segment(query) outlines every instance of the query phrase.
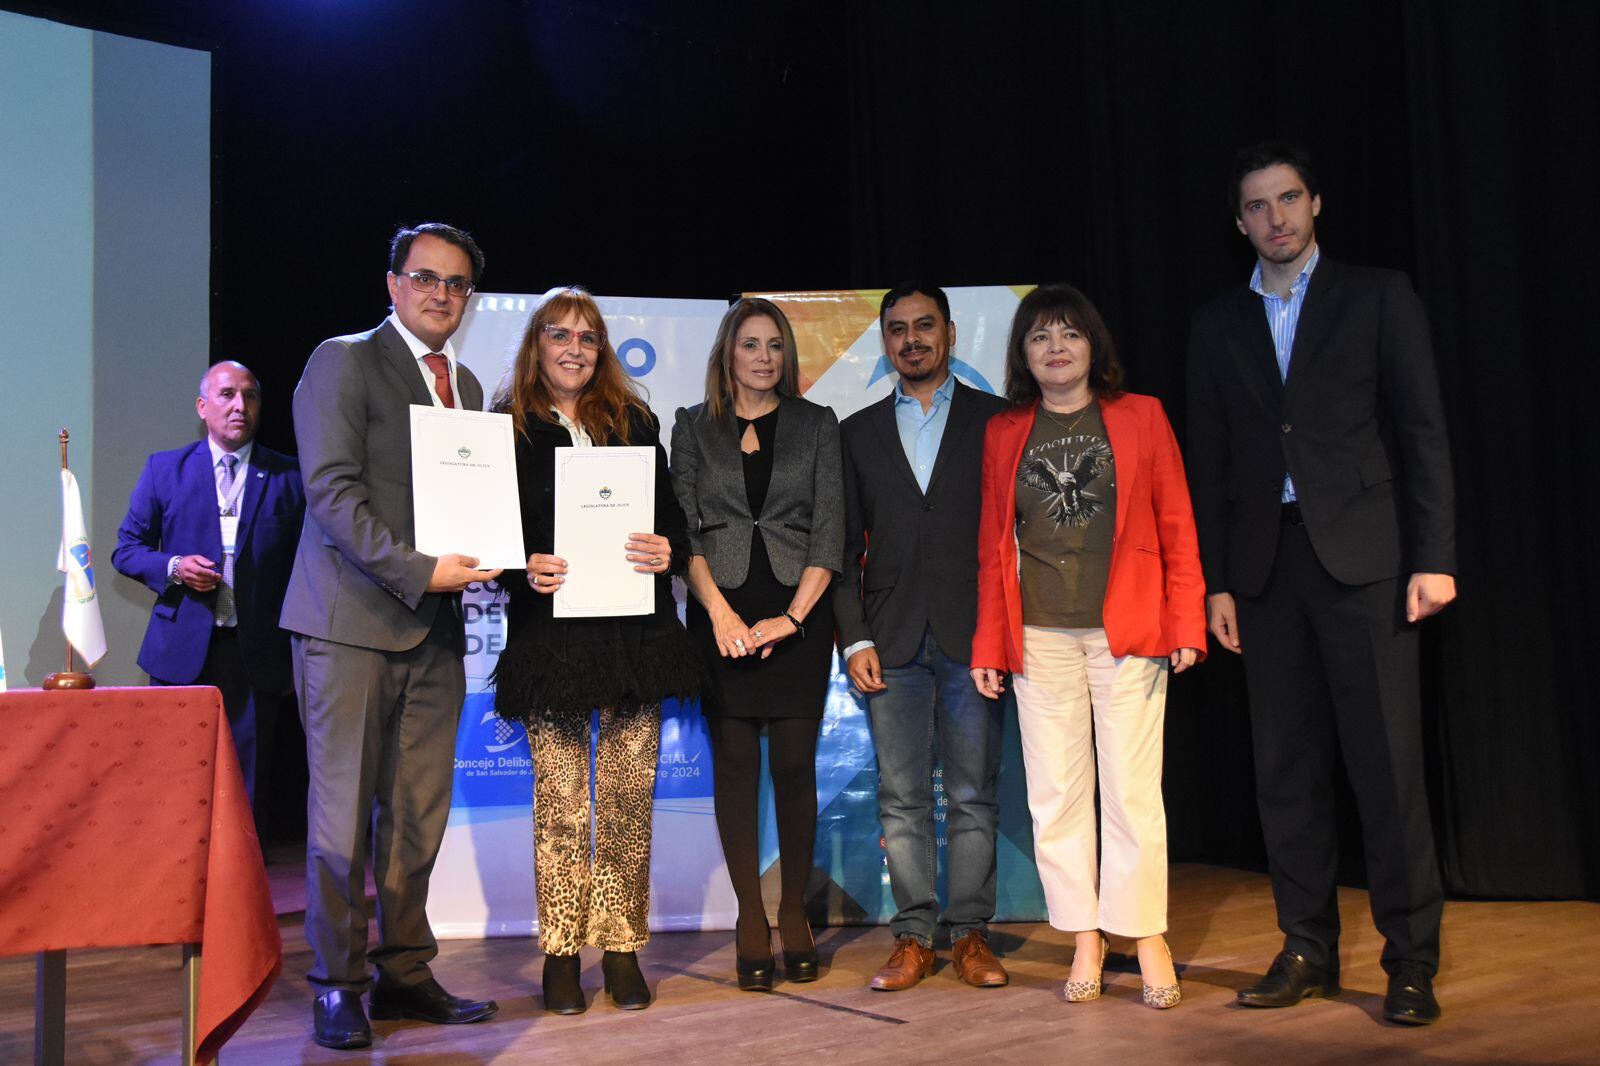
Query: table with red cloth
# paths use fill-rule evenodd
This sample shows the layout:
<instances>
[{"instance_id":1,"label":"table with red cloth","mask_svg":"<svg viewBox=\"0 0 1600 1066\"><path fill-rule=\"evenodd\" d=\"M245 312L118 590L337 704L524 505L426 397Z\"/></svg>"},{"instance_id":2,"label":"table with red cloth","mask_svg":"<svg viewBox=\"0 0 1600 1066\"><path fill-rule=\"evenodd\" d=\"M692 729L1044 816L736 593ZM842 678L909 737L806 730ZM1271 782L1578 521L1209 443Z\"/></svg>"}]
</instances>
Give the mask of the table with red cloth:
<instances>
[{"instance_id":1,"label":"table with red cloth","mask_svg":"<svg viewBox=\"0 0 1600 1066\"><path fill-rule=\"evenodd\" d=\"M208 1062L266 996L282 965L281 942L251 812L218 690L206 686L0 692L0 956L78 948L200 943L202 956L197 1024L198 1062Z\"/></svg>"}]
</instances>

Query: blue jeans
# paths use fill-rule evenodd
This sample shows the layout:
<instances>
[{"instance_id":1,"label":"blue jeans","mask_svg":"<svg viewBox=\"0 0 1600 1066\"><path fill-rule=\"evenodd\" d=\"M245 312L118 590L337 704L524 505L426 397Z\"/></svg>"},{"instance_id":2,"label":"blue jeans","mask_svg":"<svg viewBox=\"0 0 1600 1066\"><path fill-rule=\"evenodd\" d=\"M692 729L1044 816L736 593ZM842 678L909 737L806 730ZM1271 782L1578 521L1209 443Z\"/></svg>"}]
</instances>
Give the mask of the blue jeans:
<instances>
[{"instance_id":1,"label":"blue jeans","mask_svg":"<svg viewBox=\"0 0 1600 1066\"><path fill-rule=\"evenodd\" d=\"M909 936L930 948L940 917L936 892L937 858L933 769L936 756L941 764L946 801L947 875L948 902L943 914L953 942L972 932L985 932L996 907L997 780L1001 755L1002 731L1001 705L978 694L967 664L951 659L940 649L929 630L910 662L882 669L886 690L869 698L868 711L879 770L878 806L896 911L890 927L894 937Z\"/></svg>"}]
</instances>

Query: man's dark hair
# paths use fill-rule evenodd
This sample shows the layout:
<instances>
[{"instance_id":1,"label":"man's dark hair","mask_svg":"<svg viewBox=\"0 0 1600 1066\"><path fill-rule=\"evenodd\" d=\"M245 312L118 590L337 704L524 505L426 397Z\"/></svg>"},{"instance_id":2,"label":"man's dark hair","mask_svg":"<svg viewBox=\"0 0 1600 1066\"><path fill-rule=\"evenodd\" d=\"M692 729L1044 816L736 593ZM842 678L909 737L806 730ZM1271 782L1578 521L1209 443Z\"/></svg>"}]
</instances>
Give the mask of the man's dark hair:
<instances>
[{"instance_id":1,"label":"man's dark hair","mask_svg":"<svg viewBox=\"0 0 1600 1066\"><path fill-rule=\"evenodd\" d=\"M390 273L400 274L406 262L410 248L417 237L427 235L440 239L459 248L467 254L472 266L471 282L476 286L482 274L485 262L483 253L475 241L466 231L444 223L428 222L412 227L402 227L395 232L390 244Z\"/></svg>"},{"instance_id":2,"label":"man's dark hair","mask_svg":"<svg viewBox=\"0 0 1600 1066\"><path fill-rule=\"evenodd\" d=\"M886 312L903 298L919 293L935 301L947 325L951 320L950 307L948 297L941 288L918 281L913 280L904 282L886 292L880 304L879 323L881 329Z\"/></svg>"},{"instance_id":3,"label":"man's dark hair","mask_svg":"<svg viewBox=\"0 0 1600 1066\"><path fill-rule=\"evenodd\" d=\"M1005 395L1013 404L1022 405L1040 398L1041 391L1027 360L1027 336L1039 325L1061 324L1076 327L1089 341L1091 360L1088 383L1093 394L1100 399L1114 398L1123 392L1124 373L1109 330L1099 312L1082 292L1067 284L1040 285L1022 298L1013 317L1006 349Z\"/></svg>"},{"instance_id":4,"label":"man's dark hair","mask_svg":"<svg viewBox=\"0 0 1600 1066\"><path fill-rule=\"evenodd\" d=\"M1309 155L1300 146L1284 141L1264 141L1242 149L1235 156L1227 192L1229 206L1236 218L1242 215L1241 185L1244 178L1250 173L1277 165L1287 165L1297 172L1309 195L1313 197L1320 195L1319 184L1311 166Z\"/></svg>"}]
</instances>

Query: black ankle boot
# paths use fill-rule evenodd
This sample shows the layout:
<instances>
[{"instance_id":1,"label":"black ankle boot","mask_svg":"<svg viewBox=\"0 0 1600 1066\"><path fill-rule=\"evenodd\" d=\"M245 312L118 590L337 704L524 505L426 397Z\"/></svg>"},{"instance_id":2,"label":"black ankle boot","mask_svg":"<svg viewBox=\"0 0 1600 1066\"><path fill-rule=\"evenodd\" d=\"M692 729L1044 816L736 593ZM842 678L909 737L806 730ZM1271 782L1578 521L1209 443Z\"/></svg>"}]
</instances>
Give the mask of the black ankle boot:
<instances>
[{"instance_id":1,"label":"black ankle boot","mask_svg":"<svg viewBox=\"0 0 1600 1066\"><path fill-rule=\"evenodd\" d=\"M640 1010L649 1006L653 998L639 966L636 953L631 951L625 952L605 951L602 960L602 969L605 990L618 1008L626 1010Z\"/></svg>"},{"instance_id":2,"label":"black ankle boot","mask_svg":"<svg viewBox=\"0 0 1600 1066\"><path fill-rule=\"evenodd\" d=\"M564 1015L578 1014L586 1011L587 1003L580 984L581 962L580 956L576 953L568 956L546 955L543 970L543 983L542 990L545 1010Z\"/></svg>"}]
</instances>

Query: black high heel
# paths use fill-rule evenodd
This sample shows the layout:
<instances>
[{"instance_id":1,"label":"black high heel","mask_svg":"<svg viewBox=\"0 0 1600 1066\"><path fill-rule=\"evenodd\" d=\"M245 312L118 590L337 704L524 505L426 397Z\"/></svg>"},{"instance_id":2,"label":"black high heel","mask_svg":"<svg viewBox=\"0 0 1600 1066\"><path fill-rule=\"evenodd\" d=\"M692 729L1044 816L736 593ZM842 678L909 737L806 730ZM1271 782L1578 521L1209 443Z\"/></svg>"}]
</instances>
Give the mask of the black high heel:
<instances>
[{"instance_id":1,"label":"black high heel","mask_svg":"<svg viewBox=\"0 0 1600 1066\"><path fill-rule=\"evenodd\" d=\"M773 986L775 967L775 959L770 955L762 959L747 960L736 955L736 972L739 990L746 991L770 992Z\"/></svg>"},{"instance_id":2,"label":"black high heel","mask_svg":"<svg viewBox=\"0 0 1600 1066\"><path fill-rule=\"evenodd\" d=\"M650 1006L652 995L638 964L636 952L605 951L602 960L602 969L605 990L618 1008L625 1010L640 1010Z\"/></svg>"},{"instance_id":3,"label":"black high heel","mask_svg":"<svg viewBox=\"0 0 1600 1066\"><path fill-rule=\"evenodd\" d=\"M790 951L787 938L783 939L783 956L785 976L788 981L799 983L811 982L817 980L819 975L819 956L811 929L808 921L804 926L807 946L802 950ZM780 915L780 936L782 936L783 923Z\"/></svg>"},{"instance_id":4,"label":"black high heel","mask_svg":"<svg viewBox=\"0 0 1600 1066\"><path fill-rule=\"evenodd\" d=\"M740 990L766 992L772 989L776 966L771 947L771 932L764 913L759 917L762 929L761 943L766 952L763 957L747 958L740 954L739 946L742 938L746 943L753 938L739 936L738 926L743 925L747 928L754 928L755 922L746 922L742 915L736 926L735 945L737 982Z\"/></svg>"},{"instance_id":5,"label":"black high heel","mask_svg":"<svg viewBox=\"0 0 1600 1066\"><path fill-rule=\"evenodd\" d=\"M581 963L580 956L575 953L567 956L546 955L543 970L542 992L545 1009L556 1014L567 1015L579 1014L586 1010L587 1003L580 984Z\"/></svg>"}]
</instances>

